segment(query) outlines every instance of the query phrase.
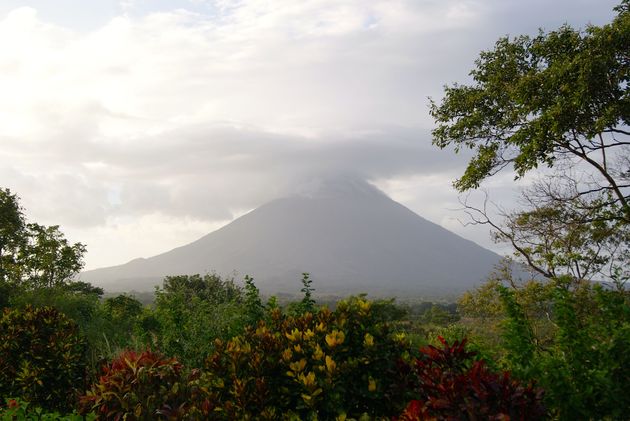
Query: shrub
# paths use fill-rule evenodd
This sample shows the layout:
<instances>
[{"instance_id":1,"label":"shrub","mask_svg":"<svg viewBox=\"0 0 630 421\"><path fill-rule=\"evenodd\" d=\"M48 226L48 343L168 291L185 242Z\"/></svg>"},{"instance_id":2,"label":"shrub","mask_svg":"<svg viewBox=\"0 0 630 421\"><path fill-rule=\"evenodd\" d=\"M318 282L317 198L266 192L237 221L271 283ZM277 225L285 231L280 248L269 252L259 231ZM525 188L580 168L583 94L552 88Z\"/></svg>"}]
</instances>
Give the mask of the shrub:
<instances>
[{"instance_id":1,"label":"shrub","mask_svg":"<svg viewBox=\"0 0 630 421\"><path fill-rule=\"evenodd\" d=\"M267 321L262 321L255 327L248 328L245 333L226 342L217 340L215 353L207 359L206 369L215 381L209 388L215 395L217 405L213 413L216 419L314 419L334 419L338 417L359 417L366 414L372 417L386 416L400 412L408 400L405 395L408 367L405 361L408 345L406 340L391 333L388 324L380 322L377 314L372 312L372 303L360 298L353 298L339 303L334 313L324 308L315 314L307 313L297 317L283 315L279 310L273 310Z\"/></svg>"},{"instance_id":2,"label":"shrub","mask_svg":"<svg viewBox=\"0 0 630 421\"><path fill-rule=\"evenodd\" d=\"M197 419L209 413L210 401L198 386L200 374L197 370L188 377L184 372L183 367L175 358L166 358L160 354L148 350L141 353L125 351L109 365L103 368L103 374L100 379L81 399L80 407L82 413L95 412L98 419L148 420L156 419Z\"/></svg>"},{"instance_id":3,"label":"shrub","mask_svg":"<svg viewBox=\"0 0 630 421\"><path fill-rule=\"evenodd\" d=\"M57 412L49 412L39 407L35 407L20 399L6 398L4 406L0 401L0 420L7 421L19 420L24 421L83 421L87 420L90 421L96 419L92 413L84 417L74 412L64 415Z\"/></svg>"},{"instance_id":4,"label":"shrub","mask_svg":"<svg viewBox=\"0 0 630 421\"><path fill-rule=\"evenodd\" d=\"M544 386L550 395L550 400L558 410L559 418L567 420L583 418L602 419L626 419L630 410L630 397L628 393L630 386L630 353L630 293L627 289L619 290L608 290L597 284L591 290L573 292L560 288L556 290L554 308L555 318L558 328L557 338L551 352L539 359L544 374Z\"/></svg>"},{"instance_id":5,"label":"shrub","mask_svg":"<svg viewBox=\"0 0 630 421\"><path fill-rule=\"evenodd\" d=\"M118 323L124 323L137 318L142 313L143 307L142 303L134 297L125 294L121 294L115 297L109 297L104 302L104 308L110 318Z\"/></svg>"},{"instance_id":6,"label":"shrub","mask_svg":"<svg viewBox=\"0 0 630 421\"><path fill-rule=\"evenodd\" d=\"M630 387L630 355L627 351L630 346L630 293L626 287L615 289L592 283L576 283L560 278L551 282L551 319L555 325L554 337L544 348L540 347L541 337L534 334L531 319L527 317L522 305L515 298L516 292L504 288L500 290L507 315L504 331L505 345L509 352L509 366L512 372L524 378L538 378L541 385L545 388L547 404L557 418L563 420L586 419L625 419L630 409L630 396L627 392Z\"/></svg>"},{"instance_id":7,"label":"shrub","mask_svg":"<svg viewBox=\"0 0 630 421\"><path fill-rule=\"evenodd\" d=\"M177 276L165 278L163 288L156 291L154 319L157 323L156 345L165 354L176 357L183 363L189 366L200 367L206 357L213 351L214 338L228 339L242 332L245 326L252 318L252 313L244 305L243 291L230 279L224 280L213 274L208 275Z\"/></svg>"},{"instance_id":8,"label":"shrub","mask_svg":"<svg viewBox=\"0 0 630 421\"><path fill-rule=\"evenodd\" d=\"M308 313L315 313L317 309L316 302L313 298L312 294L315 290L312 286L312 282L313 282L308 273L302 273L303 277L301 281L302 285L301 291L303 294L303 299L297 302L291 302L287 307L287 313L295 317L298 317L303 314Z\"/></svg>"},{"instance_id":9,"label":"shrub","mask_svg":"<svg viewBox=\"0 0 630 421\"><path fill-rule=\"evenodd\" d=\"M542 404L542 390L530 385L524 386L512 379L507 371L500 374L490 371L483 360L474 360L476 353L465 350L466 340L455 341L452 346L442 339L443 347L439 348L429 345L420 350L422 357L416 360L414 372L418 375L419 384L416 397L409 404L399 420L409 421L417 420L450 419L472 420L477 419L497 420L512 419L540 419L545 417L546 411Z\"/></svg>"},{"instance_id":10,"label":"shrub","mask_svg":"<svg viewBox=\"0 0 630 421\"><path fill-rule=\"evenodd\" d=\"M43 408L64 411L69 410L74 403L82 387L86 371L86 344L79 334L77 325L52 307L34 308L28 306L23 309L5 309L0 319L0 396L18 396L25 400Z\"/></svg>"},{"instance_id":11,"label":"shrub","mask_svg":"<svg viewBox=\"0 0 630 421\"><path fill-rule=\"evenodd\" d=\"M30 305L33 307L53 307L65 315L70 319L79 325L80 329L83 329L91 323L96 315L97 310L99 306L99 295L94 293L72 290L76 283L73 283L68 285L42 288L23 289L13 297L10 307L17 308L24 307Z\"/></svg>"}]
</instances>

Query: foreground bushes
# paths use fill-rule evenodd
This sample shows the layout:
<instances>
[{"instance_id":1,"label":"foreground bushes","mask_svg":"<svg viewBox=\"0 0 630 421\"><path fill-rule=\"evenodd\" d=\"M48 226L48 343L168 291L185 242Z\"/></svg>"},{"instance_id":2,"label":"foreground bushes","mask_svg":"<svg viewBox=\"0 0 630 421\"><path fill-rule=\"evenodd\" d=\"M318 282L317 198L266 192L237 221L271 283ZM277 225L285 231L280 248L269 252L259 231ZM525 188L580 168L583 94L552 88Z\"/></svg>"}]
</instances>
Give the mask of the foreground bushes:
<instances>
[{"instance_id":1,"label":"foreground bushes","mask_svg":"<svg viewBox=\"0 0 630 421\"><path fill-rule=\"evenodd\" d=\"M248 329L241 335L227 341L216 340L214 353L207 359L204 369L186 373L177 361L148 351L143 353L125 352L104 370L99 382L82 399L83 413L94 411L101 419L200 419L330 419L368 415L372 417L385 417L401 412L407 402L406 395L409 366L408 344L402 337L392 334L377 312L372 311L372 302L355 298L340 303L334 313L326 309L313 314L309 313L295 317L284 315L277 309L270 312L268 320Z\"/></svg>"},{"instance_id":2,"label":"foreground bushes","mask_svg":"<svg viewBox=\"0 0 630 421\"><path fill-rule=\"evenodd\" d=\"M16 420L23 421L91 421L96 418L92 413L85 416L80 415L76 412L64 415L59 412L46 410L40 407L34 406L27 402L18 399L8 398L4 402L0 402L0 420L7 421L12 421Z\"/></svg>"},{"instance_id":3,"label":"foreground bushes","mask_svg":"<svg viewBox=\"0 0 630 421\"><path fill-rule=\"evenodd\" d=\"M196 385L200 374L196 371L189 375L185 373L181 364L173 358L167 358L158 353L147 351L140 353L125 351L109 365L103 368L103 375L81 399L80 407L83 414L96 413L98 419L136 419L140 420L163 419L199 419L209 414L209 401Z\"/></svg>"},{"instance_id":4,"label":"foreground bushes","mask_svg":"<svg viewBox=\"0 0 630 421\"><path fill-rule=\"evenodd\" d=\"M508 368L522 378L539 379L541 386L545 388L547 401L557 418L563 420L588 419L626 419L630 410L630 375L630 302L630 291L623 285L613 288L597 284L570 282L566 279L558 279L549 285L550 292L546 297L555 331L553 337L541 346L541 337L533 327L534 323L519 299L520 291L503 287L498 288L507 316L503 333L508 360Z\"/></svg>"},{"instance_id":5,"label":"foreground bushes","mask_svg":"<svg viewBox=\"0 0 630 421\"><path fill-rule=\"evenodd\" d=\"M95 412L98 419L203 419L226 420L238 419L297 420L334 419L389 419L393 413L402 413L398 421L434 420L438 419L469 420L544 419L547 414L542 402L542 391L532 385L522 385L507 373L495 373L488 369L484 361L475 359L475 353L465 350L465 341L450 344L443 340L443 347L428 346L421 348L421 357L412 359L412 366L406 363L407 354L395 355L393 361L380 361L370 351L384 351L377 344L377 339L394 348L405 349L399 340L370 336L364 331L362 347L353 349L352 339L333 327L338 314L323 311L314 316L308 314L298 318L279 317L270 323L260 323L257 329L248 330L245 335L220 345L221 349L208 360L208 367L205 371L194 370L187 376L178 361L147 351L143 353L125 352L106 369L100 380L82 400L83 413Z\"/></svg>"},{"instance_id":6,"label":"foreground bushes","mask_svg":"<svg viewBox=\"0 0 630 421\"><path fill-rule=\"evenodd\" d=\"M489 370L484 361L474 359L476 353L465 350L465 340L450 345L440 337L443 347L426 346L421 349L422 356L415 362L414 372L419 378L417 393L399 420L404 421L446 419L474 420L478 419L495 420L506 420L515 419L520 420L543 419L547 413L542 403L542 390L531 385L523 386L518 381L511 379L509 373L498 374Z\"/></svg>"},{"instance_id":7,"label":"foreground bushes","mask_svg":"<svg viewBox=\"0 0 630 421\"><path fill-rule=\"evenodd\" d=\"M47 307L34 309L28 305L24 310L12 309L5 309L0 318L0 397L20 397L46 409L65 411L72 409L86 379L86 344L79 334L77 325L53 308Z\"/></svg>"},{"instance_id":8,"label":"foreground bushes","mask_svg":"<svg viewBox=\"0 0 630 421\"><path fill-rule=\"evenodd\" d=\"M545 416L540 390L514 382L507 373L495 374L459 341L450 346L444 339L441 347L428 346L421 349L418 358L411 355L409 342L404 335L393 331L387 307L355 297L338 303L335 312L325 309L298 315L286 315L276 308L267 311L257 325L248 327L242 334L226 341L216 339L214 351L200 368L185 367L176 359L148 350L143 352L125 351L104 367L99 378L80 399L79 409L84 416L104 420L201 419L218 420L247 419L277 420L354 419L386 419L401 413L401 420L448 419L538 419ZM85 374L82 351L84 346L76 334L76 327L54 309L6 310L2 318L1 391L3 397L20 396L21 404L0 410L0 419L11 419L26 413L27 408L57 409L62 413L70 412Z\"/></svg>"},{"instance_id":9,"label":"foreground bushes","mask_svg":"<svg viewBox=\"0 0 630 421\"><path fill-rule=\"evenodd\" d=\"M277 310L272 312L267 322L260 322L256 328L250 328L242 335L227 342L217 342L215 353L207 359L206 370L221 380L212 384L211 388L219 403L221 419L277 419L282 416L291 419L331 419L349 417L358 418L364 414L374 417L390 416L401 411L406 403L406 389L408 377L408 344L402 336L398 336L389 331L389 324L379 321L379 314L373 311L371 302L357 297L340 303L334 312L324 309L315 314L307 313L298 317L284 316Z\"/></svg>"},{"instance_id":10,"label":"foreground bushes","mask_svg":"<svg viewBox=\"0 0 630 421\"><path fill-rule=\"evenodd\" d=\"M167 355L177 357L179 361L189 366L201 367L204 359L213 349L214 339L219 338L226 340L242 332L250 320L244 290L229 278L224 279L214 274L165 277L162 288L156 291L155 310L144 321L154 324L154 341L148 341L152 347L157 347Z\"/></svg>"}]
</instances>

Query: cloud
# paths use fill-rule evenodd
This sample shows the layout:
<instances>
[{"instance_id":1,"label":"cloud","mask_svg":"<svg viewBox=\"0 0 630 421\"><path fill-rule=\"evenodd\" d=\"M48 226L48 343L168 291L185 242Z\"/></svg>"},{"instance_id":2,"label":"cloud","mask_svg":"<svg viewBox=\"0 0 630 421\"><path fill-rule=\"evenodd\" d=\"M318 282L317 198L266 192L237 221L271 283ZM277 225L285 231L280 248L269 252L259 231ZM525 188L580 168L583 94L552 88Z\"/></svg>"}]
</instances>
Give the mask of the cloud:
<instances>
[{"instance_id":1,"label":"cloud","mask_svg":"<svg viewBox=\"0 0 630 421\"><path fill-rule=\"evenodd\" d=\"M18 193L34 221L61 225L75 239L90 243L89 266L119 263L122 255L105 246L121 239L134 239L127 259L155 251L155 243L167 248L202 235L205 230L286 192L317 174L351 173L378 182L390 193L407 189L403 202L419 213L440 216L445 206L456 204L456 196L447 185L460 171L466 159L431 147L427 96L440 97L443 83L464 81L476 55L508 31L534 33L539 26L556 27L569 18L578 25L610 19L613 3L581 0L579 9L566 0L549 5L541 0L530 2L488 0L292 1L164 1L153 11L149 1L116 2L120 15L88 30L39 16L38 9L48 11L49 3L32 1L33 7L16 8L0 18L0 122L0 181Z\"/></svg>"}]
</instances>

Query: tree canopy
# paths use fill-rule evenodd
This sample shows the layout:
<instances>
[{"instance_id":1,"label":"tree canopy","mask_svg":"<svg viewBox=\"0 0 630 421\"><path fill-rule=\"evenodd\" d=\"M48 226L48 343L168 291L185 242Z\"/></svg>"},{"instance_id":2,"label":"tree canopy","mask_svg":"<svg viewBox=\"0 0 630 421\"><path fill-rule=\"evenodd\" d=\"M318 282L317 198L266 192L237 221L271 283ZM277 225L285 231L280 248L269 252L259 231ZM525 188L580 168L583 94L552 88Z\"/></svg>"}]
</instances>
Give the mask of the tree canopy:
<instances>
[{"instance_id":1,"label":"tree canopy","mask_svg":"<svg viewBox=\"0 0 630 421\"><path fill-rule=\"evenodd\" d=\"M630 0L623 1L616 9L617 15L609 24L580 31L565 25L555 31L499 40L492 51L482 52L472 73L473 84L446 86L443 101L431 103L431 114L435 119L434 144L441 148L470 149L475 152L463 175L454 184L461 192L479 187L481 182L507 167L514 168L517 179L540 167L549 167L522 191L522 208L512 211L500 211L504 218L502 222L493 221L484 205L475 207L463 199L465 209L475 223L491 225L495 240L509 242L519 257L546 280L532 279L522 282L509 263L483 286L461 298L460 309L486 344L497 343L497 359L520 379L536 379L543 388L552 419L621 419L627 416L630 400L626 399L630 361L626 352L630 343L630 291L625 284L630 278L630 127L629 67L630 61ZM607 286L594 281L609 281Z\"/></svg>"},{"instance_id":2,"label":"tree canopy","mask_svg":"<svg viewBox=\"0 0 630 421\"><path fill-rule=\"evenodd\" d=\"M80 289L80 285L74 285L73 276L83 268L83 256L86 250L85 246L80 243L70 244L57 225L47 226L27 222L19 202L19 198L8 189L0 189L0 287L9 285L15 287L33 288L67 286Z\"/></svg>"},{"instance_id":3,"label":"tree canopy","mask_svg":"<svg viewBox=\"0 0 630 421\"><path fill-rule=\"evenodd\" d=\"M627 279L628 246L630 235L630 47L630 2L625 0L615 9L617 14L611 23L577 30L565 25L557 30L532 36L502 37L492 50L481 53L471 73L473 84L447 86L441 103L431 102L431 113L437 124L433 132L433 143L441 148L454 147L456 152L466 148L475 151L463 175L454 183L459 192L477 188L481 182L507 167L512 167L518 178L541 166L553 168L546 177L539 179L523 194L525 209L506 213L503 226L491 221L484 208L467 207L476 223L490 224L495 230L495 240L509 242L530 267L548 278L569 275L576 279Z\"/></svg>"},{"instance_id":4,"label":"tree canopy","mask_svg":"<svg viewBox=\"0 0 630 421\"><path fill-rule=\"evenodd\" d=\"M512 164L518 178L541 165L553 166L560 159L575 159L590 166L597 178L597 186L592 185L577 193L585 194L594 190L610 194L610 200L621 208L620 216L630 222L628 184L629 166L627 148L630 144L630 97L628 91L630 60L630 3L626 0L616 9L617 15L611 23L600 27L591 25L584 31L576 30L567 25L548 33L541 32L535 37L523 36L499 39L493 50L481 53L472 72L473 84L447 86L441 103L431 102L431 113L438 125L433 131L434 144L441 148L453 145L457 151L463 148L473 149L475 153L464 173L454 184L461 191L478 187L483 180Z\"/></svg>"}]
</instances>

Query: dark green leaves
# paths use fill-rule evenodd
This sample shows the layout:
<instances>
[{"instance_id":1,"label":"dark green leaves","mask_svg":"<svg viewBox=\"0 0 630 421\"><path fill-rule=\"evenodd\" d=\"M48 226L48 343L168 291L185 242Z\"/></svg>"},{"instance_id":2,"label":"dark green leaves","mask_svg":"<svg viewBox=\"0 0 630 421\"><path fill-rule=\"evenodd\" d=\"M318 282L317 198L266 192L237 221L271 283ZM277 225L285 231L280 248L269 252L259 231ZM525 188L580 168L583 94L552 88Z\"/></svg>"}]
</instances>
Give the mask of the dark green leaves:
<instances>
[{"instance_id":1,"label":"dark green leaves","mask_svg":"<svg viewBox=\"0 0 630 421\"><path fill-rule=\"evenodd\" d=\"M79 333L77 325L53 308L47 307L35 309L29 306L21 310L15 309L5 309L0 318L0 396L18 396L46 409L69 410L74 403L74 399L83 386L86 373L86 345Z\"/></svg>"},{"instance_id":2,"label":"dark green leaves","mask_svg":"<svg viewBox=\"0 0 630 421\"><path fill-rule=\"evenodd\" d=\"M431 114L438 125L433 132L434 144L441 148L451 145L457 150L463 146L477 151L464 174L455 184L460 191L478 187L481 181L495 173L508 163L512 163L519 177L541 164L551 165L565 153L583 145L590 147L599 142L597 135L619 129L630 121L630 99L628 95L630 28L630 16L624 8L611 24L600 27L590 27L585 31L578 31L566 26L549 33L541 33L535 37L502 38L496 44L494 50L482 52L471 75L475 82L470 86L454 85L445 89L445 96L440 104L431 101Z\"/></svg>"},{"instance_id":3,"label":"dark green leaves","mask_svg":"<svg viewBox=\"0 0 630 421\"><path fill-rule=\"evenodd\" d=\"M18 288L30 290L40 288L48 288L66 286L71 282L73 276L83 268L83 256L87 250L82 243L70 244L57 226L45 226L34 223L27 223L23 216L18 197L6 189L0 189L0 289L13 289ZM8 305L8 302L0 302L0 305Z\"/></svg>"}]
</instances>

